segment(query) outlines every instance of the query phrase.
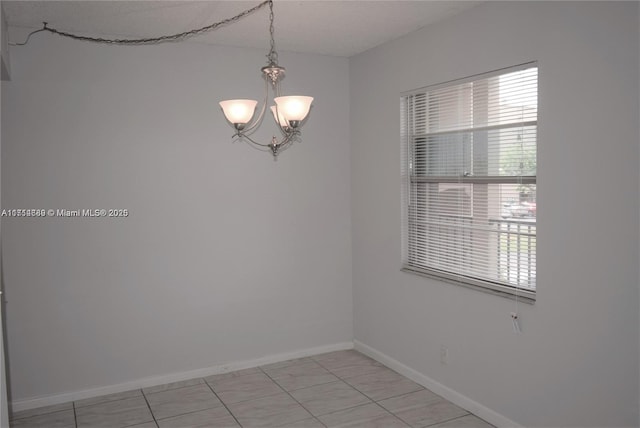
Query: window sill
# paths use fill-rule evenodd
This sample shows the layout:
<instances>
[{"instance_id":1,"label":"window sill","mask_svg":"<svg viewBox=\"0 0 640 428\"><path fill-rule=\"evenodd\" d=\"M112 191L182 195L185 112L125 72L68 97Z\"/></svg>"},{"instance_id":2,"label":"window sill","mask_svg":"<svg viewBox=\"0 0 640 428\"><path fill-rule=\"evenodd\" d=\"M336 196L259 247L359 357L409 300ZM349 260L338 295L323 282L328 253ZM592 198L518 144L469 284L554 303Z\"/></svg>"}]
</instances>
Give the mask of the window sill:
<instances>
[{"instance_id":1,"label":"window sill","mask_svg":"<svg viewBox=\"0 0 640 428\"><path fill-rule=\"evenodd\" d=\"M536 299L535 292L512 288L498 284L468 278L464 278L456 275L431 270L423 269L405 265L400 270L404 272L437 280L472 289L478 291L517 301L523 303L534 304Z\"/></svg>"}]
</instances>

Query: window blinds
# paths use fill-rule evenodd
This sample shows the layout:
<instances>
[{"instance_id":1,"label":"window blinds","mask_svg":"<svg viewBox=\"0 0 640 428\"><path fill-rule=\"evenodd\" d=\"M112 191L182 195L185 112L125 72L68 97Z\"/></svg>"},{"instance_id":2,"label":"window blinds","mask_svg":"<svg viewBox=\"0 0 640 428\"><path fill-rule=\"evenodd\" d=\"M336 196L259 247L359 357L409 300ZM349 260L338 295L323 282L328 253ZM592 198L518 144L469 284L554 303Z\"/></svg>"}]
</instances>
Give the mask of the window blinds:
<instances>
[{"instance_id":1,"label":"window blinds","mask_svg":"<svg viewBox=\"0 0 640 428\"><path fill-rule=\"evenodd\" d=\"M537 67L534 62L524 65L407 93L401 99L403 159L403 261L405 269L511 294L517 291L524 297L534 298L536 283L536 214L537 94Z\"/></svg>"}]
</instances>

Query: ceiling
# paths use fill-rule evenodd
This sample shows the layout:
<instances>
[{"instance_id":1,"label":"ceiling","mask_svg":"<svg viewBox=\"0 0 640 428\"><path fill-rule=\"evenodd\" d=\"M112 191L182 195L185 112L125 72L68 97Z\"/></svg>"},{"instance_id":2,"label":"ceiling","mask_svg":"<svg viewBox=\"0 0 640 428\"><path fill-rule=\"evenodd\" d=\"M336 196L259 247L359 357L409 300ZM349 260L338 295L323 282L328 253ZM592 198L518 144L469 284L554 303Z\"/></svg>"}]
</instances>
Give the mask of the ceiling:
<instances>
[{"instance_id":1,"label":"ceiling","mask_svg":"<svg viewBox=\"0 0 640 428\"><path fill-rule=\"evenodd\" d=\"M480 2L476 1L298 1L274 0L276 46L279 50L349 57L455 14ZM162 1L141 0L137 1L2 1L9 28L10 42L23 42L29 32L42 27L42 22L46 21L50 27L83 35L137 38L173 34L209 25L235 15L258 4L262 0L248 1ZM189 42L268 49L268 8L264 7L236 23L190 39Z\"/></svg>"}]
</instances>

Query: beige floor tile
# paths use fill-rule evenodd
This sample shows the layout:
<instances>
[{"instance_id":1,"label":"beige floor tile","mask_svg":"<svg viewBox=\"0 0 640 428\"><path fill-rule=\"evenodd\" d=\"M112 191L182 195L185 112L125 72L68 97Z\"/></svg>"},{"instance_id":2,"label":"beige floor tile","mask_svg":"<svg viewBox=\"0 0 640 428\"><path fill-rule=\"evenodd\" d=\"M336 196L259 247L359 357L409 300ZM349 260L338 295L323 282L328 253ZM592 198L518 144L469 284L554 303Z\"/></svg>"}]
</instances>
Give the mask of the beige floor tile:
<instances>
[{"instance_id":1,"label":"beige floor tile","mask_svg":"<svg viewBox=\"0 0 640 428\"><path fill-rule=\"evenodd\" d=\"M396 413L410 411L416 409L420 409L436 402L445 400L443 398L427 389L422 390L379 401L378 403L387 410L393 413Z\"/></svg>"},{"instance_id":2,"label":"beige floor tile","mask_svg":"<svg viewBox=\"0 0 640 428\"><path fill-rule=\"evenodd\" d=\"M374 362L375 361L355 350L345 350L341 351L337 351L310 357L332 372L336 369L341 368L358 363Z\"/></svg>"},{"instance_id":3,"label":"beige floor tile","mask_svg":"<svg viewBox=\"0 0 640 428\"><path fill-rule=\"evenodd\" d=\"M14 420L10 423L11 428L75 428L75 419L73 410L65 410L56 412L39 415L36 415L20 419Z\"/></svg>"},{"instance_id":4,"label":"beige floor tile","mask_svg":"<svg viewBox=\"0 0 640 428\"><path fill-rule=\"evenodd\" d=\"M493 428L490 424L447 401L372 359L354 350L346 350L297 359L200 378L81 400L74 402L17 412L12 417L12 428L83 428L92 427L117 428L122 427L133 428L208 427L237 428L239 421L244 428L259 427L318 428L324 425L345 427L390 428L411 426L415 428Z\"/></svg>"},{"instance_id":5,"label":"beige floor tile","mask_svg":"<svg viewBox=\"0 0 640 428\"><path fill-rule=\"evenodd\" d=\"M313 416L308 412L286 393L261 398L254 400L228 404L229 409L244 428L263 427L277 427L288 424L295 426L295 422L308 419Z\"/></svg>"},{"instance_id":6,"label":"beige floor tile","mask_svg":"<svg viewBox=\"0 0 640 428\"><path fill-rule=\"evenodd\" d=\"M281 426L280 428L325 428L325 426L317 420L315 419L306 419L302 421L300 421L294 422L294 423Z\"/></svg>"},{"instance_id":7,"label":"beige floor tile","mask_svg":"<svg viewBox=\"0 0 640 428\"><path fill-rule=\"evenodd\" d=\"M250 374L243 376L232 377L220 379L216 379L208 382L216 393L225 404L240 402L277 394L282 393L282 389L271 379L261 371L260 373Z\"/></svg>"},{"instance_id":8,"label":"beige floor tile","mask_svg":"<svg viewBox=\"0 0 640 428\"><path fill-rule=\"evenodd\" d=\"M263 370L286 391L291 391L312 386L338 381L339 379L328 371L312 360L306 360L282 367L274 368L263 367Z\"/></svg>"},{"instance_id":9,"label":"beige floor tile","mask_svg":"<svg viewBox=\"0 0 640 428\"><path fill-rule=\"evenodd\" d=\"M157 420L188 413L223 406L220 401L206 384L197 385L150 394L147 394L146 397L153 414Z\"/></svg>"},{"instance_id":10,"label":"beige floor tile","mask_svg":"<svg viewBox=\"0 0 640 428\"><path fill-rule=\"evenodd\" d=\"M376 428L387 428L406 427L408 426L381 407L374 403L372 403L317 417L319 420L328 427L333 428L353 428L357 427Z\"/></svg>"},{"instance_id":11,"label":"beige floor tile","mask_svg":"<svg viewBox=\"0 0 640 428\"><path fill-rule=\"evenodd\" d=\"M209 409L174 417L169 418L157 421L159 428L237 428L239 426L231 414L223 407L216 407L218 408Z\"/></svg>"},{"instance_id":12,"label":"beige floor tile","mask_svg":"<svg viewBox=\"0 0 640 428\"><path fill-rule=\"evenodd\" d=\"M184 387L188 386L192 386L205 383L203 379L199 378L194 378L196 379L192 379L170 383L146 388L142 389L145 394L150 394Z\"/></svg>"},{"instance_id":13,"label":"beige floor tile","mask_svg":"<svg viewBox=\"0 0 640 428\"><path fill-rule=\"evenodd\" d=\"M475 416L476 415L468 415L435 425L428 428L494 428L494 426Z\"/></svg>"},{"instance_id":14,"label":"beige floor tile","mask_svg":"<svg viewBox=\"0 0 640 428\"><path fill-rule=\"evenodd\" d=\"M231 378L248 375L252 374L263 373L257 366L252 368L243 369L239 370L210 376L204 378L205 381L209 383L217 381L224 379Z\"/></svg>"},{"instance_id":15,"label":"beige floor tile","mask_svg":"<svg viewBox=\"0 0 640 428\"><path fill-rule=\"evenodd\" d=\"M114 401L130 398L141 397L142 393L140 389L136 389L134 390L126 391L124 392L111 394L80 400L74 402L76 408L82 407Z\"/></svg>"},{"instance_id":16,"label":"beige floor tile","mask_svg":"<svg viewBox=\"0 0 640 428\"><path fill-rule=\"evenodd\" d=\"M271 371L280 369L301 364L312 362L315 361L309 357L305 357L303 358L298 358L284 361L270 364L259 367L269 375Z\"/></svg>"},{"instance_id":17,"label":"beige floor tile","mask_svg":"<svg viewBox=\"0 0 640 428\"><path fill-rule=\"evenodd\" d=\"M342 379L346 379L362 375L375 373L382 372L388 369L383 365L374 361L362 360L364 361L357 361L349 365L338 368L331 370L333 374Z\"/></svg>"},{"instance_id":18,"label":"beige floor tile","mask_svg":"<svg viewBox=\"0 0 640 428\"><path fill-rule=\"evenodd\" d=\"M329 413L371 402L368 398L345 383L341 381L335 382L292 391L291 395L315 416Z\"/></svg>"},{"instance_id":19,"label":"beige floor tile","mask_svg":"<svg viewBox=\"0 0 640 428\"><path fill-rule=\"evenodd\" d=\"M20 419L28 417L42 415L55 412L66 410L73 410L73 404L74 403L70 402L60 404L47 406L31 409L15 412L11 416L12 420Z\"/></svg>"},{"instance_id":20,"label":"beige floor tile","mask_svg":"<svg viewBox=\"0 0 640 428\"><path fill-rule=\"evenodd\" d=\"M386 370L364 375L347 378L345 381L359 391L366 395L373 400L377 401L424 389L423 387L391 370L386 368Z\"/></svg>"},{"instance_id":21,"label":"beige floor tile","mask_svg":"<svg viewBox=\"0 0 640 428\"><path fill-rule=\"evenodd\" d=\"M384 365L354 350L340 351L319 356L317 361L324 367L340 378L344 379L365 374L374 373L387 368Z\"/></svg>"},{"instance_id":22,"label":"beige floor tile","mask_svg":"<svg viewBox=\"0 0 640 428\"><path fill-rule=\"evenodd\" d=\"M126 427L147 422L152 422L153 418L144 397L136 397L97 404L76 409L77 428L113 428Z\"/></svg>"},{"instance_id":23,"label":"beige floor tile","mask_svg":"<svg viewBox=\"0 0 640 428\"><path fill-rule=\"evenodd\" d=\"M397 411L392 411L395 415L414 428L420 428L443 422L466 415L468 412L448 401L442 399L423 405L416 404L412 405L407 405L404 409Z\"/></svg>"}]
</instances>

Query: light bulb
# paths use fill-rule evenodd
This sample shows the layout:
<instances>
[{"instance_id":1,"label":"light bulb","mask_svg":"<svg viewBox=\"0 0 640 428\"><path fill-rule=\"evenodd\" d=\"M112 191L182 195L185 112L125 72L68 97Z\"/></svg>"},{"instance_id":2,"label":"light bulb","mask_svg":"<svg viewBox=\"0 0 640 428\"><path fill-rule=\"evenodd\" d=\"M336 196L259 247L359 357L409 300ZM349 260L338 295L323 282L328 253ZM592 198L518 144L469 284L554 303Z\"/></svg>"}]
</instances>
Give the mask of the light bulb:
<instances>
[{"instance_id":1,"label":"light bulb","mask_svg":"<svg viewBox=\"0 0 640 428\"><path fill-rule=\"evenodd\" d=\"M313 97L303 96L285 96L273 98L278 107L278 111L288 122L297 121L303 121L306 117L308 115L311 104L313 100Z\"/></svg>"},{"instance_id":2,"label":"light bulb","mask_svg":"<svg viewBox=\"0 0 640 428\"><path fill-rule=\"evenodd\" d=\"M289 125L287 121L280 110L275 106L271 106L270 108L273 114L274 118L274 119L279 125L281 128L289 127Z\"/></svg>"},{"instance_id":3,"label":"light bulb","mask_svg":"<svg viewBox=\"0 0 640 428\"><path fill-rule=\"evenodd\" d=\"M233 124L245 124L249 123L254 114L257 103L257 100L237 99L235 100L226 100L219 103L227 120Z\"/></svg>"}]
</instances>

